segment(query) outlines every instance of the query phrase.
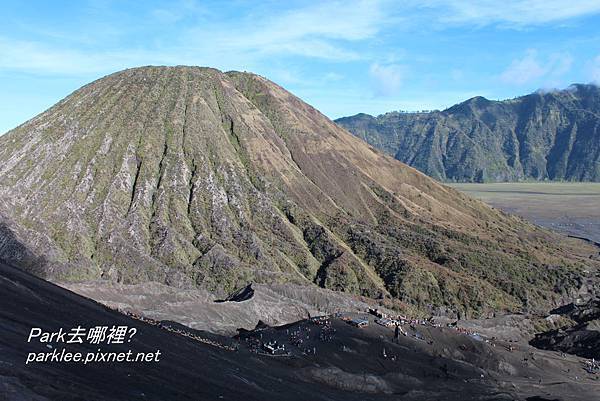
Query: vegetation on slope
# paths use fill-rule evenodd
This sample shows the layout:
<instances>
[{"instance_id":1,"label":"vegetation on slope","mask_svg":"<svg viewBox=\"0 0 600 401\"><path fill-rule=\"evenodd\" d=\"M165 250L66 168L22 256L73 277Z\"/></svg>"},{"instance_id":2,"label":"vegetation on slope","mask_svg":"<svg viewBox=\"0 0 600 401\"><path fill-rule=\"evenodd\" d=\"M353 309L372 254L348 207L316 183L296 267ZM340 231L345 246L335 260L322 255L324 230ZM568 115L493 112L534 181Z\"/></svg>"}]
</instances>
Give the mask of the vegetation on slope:
<instances>
[{"instance_id":1,"label":"vegetation on slope","mask_svg":"<svg viewBox=\"0 0 600 401\"><path fill-rule=\"evenodd\" d=\"M252 74L193 67L143 67L113 74L83 87L47 111L0 138L0 209L6 229L0 232L6 246L0 247L1 257L17 261L25 251L46 261L39 275L61 280L104 279L127 283L155 281L184 288L199 286L224 294L251 281L314 284L336 290L378 298L394 306L471 315L503 310L546 308L571 297L588 285L585 277L595 271L599 262L588 257L597 251L589 244L568 241L489 207L437 182L366 145L293 95L263 78Z\"/></svg>"},{"instance_id":2,"label":"vegetation on slope","mask_svg":"<svg viewBox=\"0 0 600 401\"><path fill-rule=\"evenodd\" d=\"M377 148L439 180L454 182L479 182L539 180L600 181L600 89L593 85L575 85L564 91L539 92L518 98L504 101L490 101L481 97L476 97L443 111L412 113L391 112L375 117L363 114L337 119L337 123Z\"/></svg>"}]
</instances>

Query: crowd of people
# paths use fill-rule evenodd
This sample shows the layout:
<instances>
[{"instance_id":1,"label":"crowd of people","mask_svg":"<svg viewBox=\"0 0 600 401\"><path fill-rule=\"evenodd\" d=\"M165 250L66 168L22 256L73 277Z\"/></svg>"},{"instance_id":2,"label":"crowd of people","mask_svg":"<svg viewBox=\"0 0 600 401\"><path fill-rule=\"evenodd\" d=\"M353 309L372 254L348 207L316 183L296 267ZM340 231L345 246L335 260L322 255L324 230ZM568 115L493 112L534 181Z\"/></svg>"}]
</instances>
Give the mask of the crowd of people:
<instances>
[{"instance_id":1,"label":"crowd of people","mask_svg":"<svg viewBox=\"0 0 600 401\"><path fill-rule=\"evenodd\" d=\"M380 319L390 320L391 324L385 326L394 327L394 341L397 341L400 335L413 337L420 340L426 341L431 344L433 340L426 340L424 336L418 331L418 327L431 327L438 328L442 327L442 324L435 322L433 318L426 319L412 318L403 315L391 316L377 309L372 309L368 309L368 313L374 315ZM446 326L456 331L457 333L472 336L470 337L490 343L490 340L483 338L480 333L466 328L460 327L455 323L448 323ZM411 335L403 326L409 326L414 334Z\"/></svg>"},{"instance_id":2,"label":"crowd of people","mask_svg":"<svg viewBox=\"0 0 600 401\"><path fill-rule=\"evenodd\" d=\"M291 354L285 349L285 344L280 344L277 340L273 340L263 343L262 346L263 350L268 353L272 355L287 355Z\"/></svg>"},{"instance_id":3,"label":"crowd of people","mask_svg":"<svg viewBox=\"0 0 600 401\"><path fill-rule=\"evenodd\" d=\"M318 339L319 342L330 342L334 340L336 331L329 316L321 316L308 319L310 324L299 324L293 329L286 329L287 343L298 349L304 355L316 355L317 349L313 340ZM370 313L380 318L390 319L393 323L393 341L398 342L400 336L413 336L418 339L425 340L424 336L418 331L418 327L443 327L431 319L414 319L403 316L391 317L376 310L369 310ZM238 345L229 345L190 332L178 327L174 327L170 324L150 318L128 311L118 311L129 317L205 344L229 351L238 351ZM243 337L248 350L255 353L276 356L292 356L292 351L286 349L285 344L281 343L274 339L263 341L263 331L256 330ZM586 360L583 367L586 372L593 375L600 374L600 361L593 358L590 360ZM483 339L478 332L461 327L454 323L446 325L460 334L479 337L486 342L492 342L488 339ZM392 355L384 348L382 352L383 358L395 361L396 357ZM404 329L402 325L408 325L414 334L409 334L408 330ZM513 352L514 346L510 343L506 349ZM345 318L340 314L335 314L336 317Z\"/></svg>"},{"instance_id":4,"label":"crowd of people","mask_svg":"<svg viewBox=\"0 0 600 401\"><path fill-rule=\"evenodd\" d=\"M200 335L183 330L177 327L174 327L169 324L128 311L119 311L132 319L138 320L151 325L156 326L160 328L205 344L209 345L229 351L236 351L237 347L221 343L211 339L200 336Z\"/></svg>"},{"instance_id":5,"label":"crowd of people","mask_svg":"<svg viewBox=\"0 0 600 401\"><path fill-rule=\"evenodd\" d=\"M600 374L600 361L598 361L594 358L590 359L592 360L587 360L586 359L584 368L588 373L593 374Z\"/></svg>"},{"instance_id":6,"label":"crowd of people","mask_svg":"<svg viewBox=\"0 0 600 401\"><path fill-rule=\"evenodd\" d=\"M293 356L292 348L294 349L304 355L316 355L317 349L315 342L331 342L335 339L336 330L332 325L331 318L322 316L320 317L312 318L307 322L303 322L293 327L285 329L285 338L283 341L275 339L277 335L276 333L269 334L261 332L255 331L246 332L241 338L245 341L247 348L252 352L274 356ZM286 348L286 344L292 347L291 349Z\"/></svg>"}]
</instances>

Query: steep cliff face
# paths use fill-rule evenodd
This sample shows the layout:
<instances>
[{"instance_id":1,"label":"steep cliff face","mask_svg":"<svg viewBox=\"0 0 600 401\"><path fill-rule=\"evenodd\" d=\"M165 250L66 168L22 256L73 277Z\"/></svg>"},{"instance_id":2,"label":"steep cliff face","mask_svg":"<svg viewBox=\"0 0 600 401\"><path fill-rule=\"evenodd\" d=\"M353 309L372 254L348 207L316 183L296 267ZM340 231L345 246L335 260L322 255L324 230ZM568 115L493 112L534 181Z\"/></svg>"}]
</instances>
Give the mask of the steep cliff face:
<instances>
[{"instance_id":1,"label":"steep cliff face","mask_svg":"<svg viewBox=\"0 0 600 401\"><path fill-rule=\"evenodd\" d=\"M0 138L0 216L3 256L29 267L32 260L45 262L37 274L58 280L105 279L126 283L156 281L180 287L198 286L223 293L251 281L301 283L375 297L417 308L434 307L466 312L545 306L578 290L596 262L587 257L595 250L582 243L571 243L456 192L368 146L274 83L252 74L193 67L145 67L115 73L83 87L43 113Z\"/></svg>"},{"instance_id":2,"label":"steep cliff face","mask_svg":"<svg viewBox=\"0 0 600 401\"><path fill-rule=\"evenodd\" d=\"M363 114L339 119L337 123L379 149L439 180L473 182L491 181L544 180L600 181L600 89L592 85L575 85L566 90L544 93L537 93L506 101L490 101L481 97L477 97L440 112L422 113L389 113L376 117Z\"/></svg>"}]
</instances>

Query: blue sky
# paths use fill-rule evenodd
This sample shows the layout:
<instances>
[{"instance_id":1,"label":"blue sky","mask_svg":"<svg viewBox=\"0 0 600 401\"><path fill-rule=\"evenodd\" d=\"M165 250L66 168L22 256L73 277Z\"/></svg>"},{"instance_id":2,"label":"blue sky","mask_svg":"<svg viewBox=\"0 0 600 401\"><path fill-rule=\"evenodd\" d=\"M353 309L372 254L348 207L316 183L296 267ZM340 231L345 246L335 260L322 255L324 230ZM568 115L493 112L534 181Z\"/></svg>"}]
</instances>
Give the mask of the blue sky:
<instances>
[{"instance_id":1,"label":"blue sky","mask_svg":"<svg viewBox=\"0 0 600 401\"><path fill-rule=\"evenodd\" d=\"M87 82L121 69L143 65L202 65L227 70L245 70L261 74L285 87L332 118L363 112L378 114L388 111L444 108L473 96L482 95L492 99L510 98L540 89L564 88L572 83L600 82L600 0L491 0L353 1L304 2L298 1L203 1L199 0L143 1L2 1L3 24L0 29L0 133L5 132L39 113Z\"/></svg>"}]
</instances>

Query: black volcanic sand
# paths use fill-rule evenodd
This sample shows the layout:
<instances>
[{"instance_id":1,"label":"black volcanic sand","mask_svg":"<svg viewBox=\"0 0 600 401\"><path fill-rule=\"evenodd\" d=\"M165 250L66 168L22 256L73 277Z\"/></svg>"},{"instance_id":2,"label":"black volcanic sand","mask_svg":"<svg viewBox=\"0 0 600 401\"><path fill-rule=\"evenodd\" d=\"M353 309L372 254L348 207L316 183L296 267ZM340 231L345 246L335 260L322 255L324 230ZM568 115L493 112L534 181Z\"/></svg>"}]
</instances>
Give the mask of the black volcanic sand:
<instances>
[{"instance_id":1,"label":"black volcanic sand","mask_svg":"<svg viewBox=\"0 0 600 401\"><path fill-rule=\"evenodd\" d=\"M121 314L0 262L0 400L283 400L488 400L539 399L588 400L599 399L600 381L581 370L582 359L571 356L562 358L558 353L538 350L520 343L512 353L506 349L507 344L490 342L446 328L415 326L415 331L407 326L408 337L401 336L399 344L391 344L393 330L371 323L368 328L358 329L339 319L332 319L331 326L336 332L326 341L321 339L322 326L306 321L278 328L266 328L243 334L239 340L239 350L233 351L207 344ZM78 325L88 327L100 325L126 325L138 329L130 344L99 346L105 351L155 352L159 348L163 354L159 363L94 363L86 365L74 363L42 363L25 365L26 353L52 351L43 344L26 342L31 326L48 330L67 329ZM272 340L284 343L293 356L269 356L252 352L250 344ZM227 345L234 343L232 339L189 330L196 335ZM72 352L95 351L99 345L65 345ZM303 334L303 342L299 348L289 342L292 331ZM316 349L316 355L304 352Z\"/></svg>"}]
</instances>

